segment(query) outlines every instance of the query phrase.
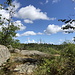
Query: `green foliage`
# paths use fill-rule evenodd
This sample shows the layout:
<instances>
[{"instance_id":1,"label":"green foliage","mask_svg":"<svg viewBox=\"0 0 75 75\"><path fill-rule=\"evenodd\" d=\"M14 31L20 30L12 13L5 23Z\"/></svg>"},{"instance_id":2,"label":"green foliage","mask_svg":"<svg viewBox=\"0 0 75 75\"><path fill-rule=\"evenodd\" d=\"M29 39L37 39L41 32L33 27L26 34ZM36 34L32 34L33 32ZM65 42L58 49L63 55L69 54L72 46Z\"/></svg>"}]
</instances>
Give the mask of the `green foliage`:
<instances>
[{"instance_id":1,"label":"green foliage","mask_svg":"<svg viewBox=\"0 0 75 75\"><path fill-rule=\"evenodd\" d=\"M69 45L65 47L61 52L61 56L66 59L65 65L65 69L62 71L64 71L64 75L74 75L75 73L75 44L67 44Z\"/></svg>"},{"instance_id":2,"label":"green foliage","mask_svg":"<svg viewBox=\"0 0 75 75\"><path fill-rule=\"evenodd\" d=\"M75 73L75 44L70 43L66 43L68 44L63 47L63 45L58 45L62 47L61 48L59 55L60 53L60 56L53 56L49 58L43 58L44 62L40 64L37 70L37 72L35 72L35 75L40 75L38 74L43 75L74 75ZM50 54L55 54L56 53L56 54L59 52L56 52L55 51L53 48L50 48L50 52L52 49L52 53L51 51ZM49 53L49 51L47 52ZM57 45L57 47L58 47L58 46ZM48 50L48 49L47 48L47 50ZM59 50L56 50L57 51Z\"/></svg>"},{"instance_id":3,"label":"green foliage","mask_svg":"<svg viewBox=\"0 0 75 75\"><path fill-rule=\"evenodd\" d=\"M68 56L70 58L75 57L75 44L69 44L61 51L63 52L62 55L67 58Z\"/></svg>"},{"instance_id":4,"label":"green foliage","mask_svg":"<svg viewBox=\"0 0 75 75\"><path fill-rule=\"evenodd\" d=\"M36 72L35 70L35 75L65 75L61 73L64 71L61 69L64 69L64 65L63 65L65 60L66 59L64 59L60 57L52 57L50 58L44 58L43 60L44 62L40 64L37 70Z\"/></svg>"},{"instance_id":5,"label":"green foliage","mask_svg":"<svg viewBox=\"0 0 75 75\"><path fill-rule=\"evenodd\" d=\"M61 52L57 50L55 50L55 49L50 47L50 48L47 49L49 50L44 51L50 54L59 54Z\"/></svg>"},{"instance_id":6,"label":"green foliage","mask_svg":"<svg viewBox=\"0 0 75 75\"><path fill-rule=\"evenodd\" d=\"M64 49L64 45L59 45L47 44L40 44L34 43L31 43L27 44L21 44L21 48L19 49L23 50L27 49L25 50L38 50L44 52L50 51L50 48L54 49L59 51L63 46Z\"/></svg>"},{"instance_id":7,"label":"green foliage","mask_svg":"<svg viewBox=\"0 0 75 75\"><path fill-rule=\"evenodd\" d=\"M21 46L20 42L18 41L20 40L13 40L11 44L13 48L15 48L19 49Z\"/></svg>"},{"instance_id":8,"label":"green foliage","mask_svg":"<svg viewBox=\"0 0 75 75\"><path fill-rule=\"evenodd\" d=\"M11 45L12 42L13 40L13 37L15 37L16 35L16 31L19 30L19 27L15 26L14 23L12 22L12 15L11 14L14 14L13 9L8 9L8 7L12 6L11 7L15 7L11 4L12 3L12 0L6 0L6 2L4 3L4 5L2 5L2 4L0 5L1 8L0 9L1 10L3 9L9 12L9 19L6 18L3 18L3 20L2 20L2 15L0 14L0 24L2 26L2 29L0 30L0 44L8 46L7 45ZM7 21L7 22L4 22ZM8 10L7 9L8 9Z\"/></svg>"},{"instance_id":9,"label":"green foliage","mask_svg":"<svg viewBox=\"0 0 75 75\"><path fill-rule=\"evenodd\" d=\"M6 45L10 45L12 43L13 39L13 36L14 38L16 34L15 30L19 29L13 25L10 25L10 26L6 28L7 27L3 27L1 32L0 33L1 37L0 35L0 44Z\"/></svg>"},{"instance_id":10,"label":"green foliage","mask_svg":"<svg viewBox=\"0 0 75 75\"><path fill-rule=\"evenodd\" d=\"M12 44L13 47L16 48L21 48L21 47L25 49L26 48L30 50L31 48L31 50L35 49L38 50L38 49L46 53L49 53L51 55L48 57L44 57L36 56L32 56L32 58L35 58L41 61L39 62L38 63L38 69L37 67L36 71L34 71L33 75L74 75L75 73L75 44L69 43L68 43L64 45L57 45L43 44L21 44L20 45L19 40L13 40L14 42ZM1 74L6 74L4 73L8 72L7 75L9 74L10 75L11 71L7 72L9 71L5 69L9 66L5 67L1 70L0 69ZM8 63L10 61L9 59ZM37 48L40 47L42 48ZM60 55L55 55L58 54ZM11 63L10 66L11 68ZM15 56L16 58L16 55Z\"/></svg>"}]
</instances>

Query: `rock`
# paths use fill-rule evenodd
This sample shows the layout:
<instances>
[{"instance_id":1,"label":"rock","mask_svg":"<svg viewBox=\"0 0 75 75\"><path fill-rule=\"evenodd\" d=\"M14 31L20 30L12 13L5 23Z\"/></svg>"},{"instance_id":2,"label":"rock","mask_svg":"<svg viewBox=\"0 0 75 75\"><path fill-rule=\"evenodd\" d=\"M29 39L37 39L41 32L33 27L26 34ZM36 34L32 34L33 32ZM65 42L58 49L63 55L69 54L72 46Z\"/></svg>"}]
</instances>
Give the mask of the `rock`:
<instances>
[{"instance_id":1,"label":"rock","mask_svg":"<svg viewBox=\"0 0 75 75\"><path fill-rule=\"evenodd\" d=\"M30 50L22 50L20 53L23 55L28 55L29 56L34 55L43 56L47 56L48 54L38 51L34 50L28 51Z\"/></svg>"},{"instance_id":2,"label":"rock","mask_svg":"<svg viewBox=\"0 0 75 75\"><path fill-rule=\"evenodd\" d=\"M37 65L36 64L28 63L24 63L26 64L17 65L15 69L13 70L16 72L27 74L31 74L37 67Z\"/></svg>"},{"instance_id":3,"label":"rock","mask_svg":"<svg viewBox=\"0 0 75 75\"><path fill-rule=\"evenodd\" d=\"M7 46L10 52L13 53L14 53L14 48L10 45Z\"/></svg>"},{"instance_id":4,"label":"rock","mask_svg":"<svg viewBox=\"0 0 75 75\"><path fill-rule=\"evenodd\" d=\"M20 53L20 50L18 49L14 49L15 54L16 53Z\"/></svg>"},{"instance_id":5,"label":"rock","mask_svg":"<svg viewBox=\"0 0 75 75\"><path fill-rule=\"evenodd\" d=\"M0 66L10 58L10 53L7 47L6 47L2 45L0 45Z\"/></svg>"},{"instance_id":6,"label":"rock","mask_svg":"<svg viewBox=\"0 0 75 75\"><path fill-rule=\"evenodd\" d=\"M39 60L32 58L28 58L16 57L15 59L14 57L14 62L16 62L27 63L27 62L32 63L34 64L39 62Z\"/></svg>"}]
</instances>

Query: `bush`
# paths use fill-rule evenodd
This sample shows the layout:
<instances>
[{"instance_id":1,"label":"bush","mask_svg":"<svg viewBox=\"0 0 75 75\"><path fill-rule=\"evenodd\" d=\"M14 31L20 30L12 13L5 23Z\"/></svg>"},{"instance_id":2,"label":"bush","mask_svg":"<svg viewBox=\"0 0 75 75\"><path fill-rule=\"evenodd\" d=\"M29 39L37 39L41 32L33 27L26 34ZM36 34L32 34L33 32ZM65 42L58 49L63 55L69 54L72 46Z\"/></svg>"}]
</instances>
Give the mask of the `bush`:
<instances>
[{"instance_id":1,"label":"bush","mask_svg":"<svg viewBox=\"0 0 75 75\"><path fill-rule=\"evenodd\" d=\"M61 52L62 57L65 58L66 61L64 62L65 64L65 68L63 70L64 75L74 75L75 73L75 44L67 44L69 45L65 47Z\"/></svg>"},{"instance_id":2,"label":"bush","mask_svg":"<svg viewBox=\"0 0 75 75\"><path fill-rule=\"evenodd\" d=\"M44 62L40 64L37 70L34 75L62 75L62 70L64 67L63 63L64 59L59 56L60 57L51 57L50 59L44 58L44 60L43 58Z\"/></svg>"}]
</instances>

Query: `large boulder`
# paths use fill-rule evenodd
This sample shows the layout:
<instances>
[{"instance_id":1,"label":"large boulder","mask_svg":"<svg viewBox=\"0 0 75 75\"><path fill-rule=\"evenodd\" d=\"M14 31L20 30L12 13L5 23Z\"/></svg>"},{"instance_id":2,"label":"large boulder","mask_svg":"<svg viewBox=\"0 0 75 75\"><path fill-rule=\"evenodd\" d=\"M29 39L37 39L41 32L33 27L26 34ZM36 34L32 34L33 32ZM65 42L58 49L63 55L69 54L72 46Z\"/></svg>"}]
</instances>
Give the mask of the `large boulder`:
<instances>
[{"instance_id":1,"label":"large boulder","mask_svg":"<svg viewBox=\"0 0 75 75\"><path fill-rule=\"evenodd\" d=\"M0 45L0 66L10 58L10 53L8 49L8 48L3 45Z\"/></svg>"}]
</instances>

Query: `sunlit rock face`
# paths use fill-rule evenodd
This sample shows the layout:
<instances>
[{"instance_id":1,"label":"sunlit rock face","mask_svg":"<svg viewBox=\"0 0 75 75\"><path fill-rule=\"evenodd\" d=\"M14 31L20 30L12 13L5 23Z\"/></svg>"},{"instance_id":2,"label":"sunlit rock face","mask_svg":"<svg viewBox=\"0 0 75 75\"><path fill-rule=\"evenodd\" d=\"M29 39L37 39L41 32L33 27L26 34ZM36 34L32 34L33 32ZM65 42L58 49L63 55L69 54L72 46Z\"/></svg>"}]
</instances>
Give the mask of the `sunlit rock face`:
<instances>
[{"instance_id":1,"label":"sunlit rock face","mask_svg":"<svg viewBox=\"0 0 75 75\"><path fill-rule=\"evenodd\" d=\"M6 47L2 45L0 45L0 66L10 58L10 53L7 47Z\"/></svg>"}]
</instances>

